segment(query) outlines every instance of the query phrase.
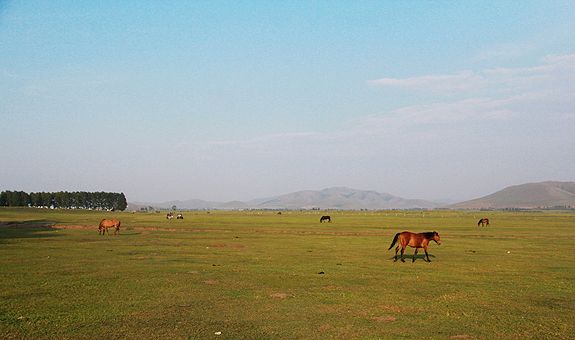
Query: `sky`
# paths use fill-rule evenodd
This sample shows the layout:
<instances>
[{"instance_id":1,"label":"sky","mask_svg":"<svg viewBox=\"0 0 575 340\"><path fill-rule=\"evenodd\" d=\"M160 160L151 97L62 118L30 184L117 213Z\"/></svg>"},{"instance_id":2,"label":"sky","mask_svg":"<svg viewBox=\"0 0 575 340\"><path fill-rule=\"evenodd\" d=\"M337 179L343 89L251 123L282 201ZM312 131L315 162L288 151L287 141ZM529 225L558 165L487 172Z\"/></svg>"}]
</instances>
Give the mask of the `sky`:
<instances>
[{"instance_id":1,"label":"sky","mask_svg":"<svg viewBox=\"0 0 575 340\"><path fill-rule=\"evenodd\" d=\"M100 191L123 192L129 201L157 202L197 198L216 201L245 200L337 186L384 192L406 198L458 201L480 197L512 185L550 180L575 181L575 1L564 1L166 1L0 1L0 190L47 191Z\"/></svg>"}]
</instances>

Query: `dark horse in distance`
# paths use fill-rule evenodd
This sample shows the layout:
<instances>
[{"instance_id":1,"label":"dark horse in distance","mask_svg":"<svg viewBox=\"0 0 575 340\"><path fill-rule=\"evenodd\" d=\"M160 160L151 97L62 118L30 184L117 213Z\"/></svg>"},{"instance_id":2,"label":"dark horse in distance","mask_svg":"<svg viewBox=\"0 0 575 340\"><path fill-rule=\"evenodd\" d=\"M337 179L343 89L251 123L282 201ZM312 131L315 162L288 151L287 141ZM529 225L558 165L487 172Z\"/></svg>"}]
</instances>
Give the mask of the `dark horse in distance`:
<instances>
[{"instance_id":1,"label":"dark horse in distance","mask_svg":"<svg viewBox=\"0 0 575 340\"><path fill-rule=\"evenodd\" d=\"M320 223L323 223L324 221L331 222L331 217L326 215L322 216L320 219Z\"/></svg>"},{"instance_id":2,"label":"dark horse in distance","mask_svg":"<svg viewBox=\"0 0 575 340\"><path fill-rule=\"evenodd\" d=\"M388 250L390 250L398 241L398 244L395 250L395 256L394 261L397 261L397 253L401 247L401 261L405 263L404 256L405 247L409 246L415 248L415 251L413 257L412 262L414 262L419 248L423 248L428 262L432 262L430 261L427 249L429 242L433 240L440 246L441 242L439 234L435 232L414 233L406 231L396 234Z\"/></svg>"},{"instance_id":3,"label":"dark horse in distance","mask_svg":"<svg viewBox=\"0 0 575 340\"><path fill-rule=\"evenodd\" d=\"M482 218L478 221L477 225L478 227L480 226L484 227L482 226L489 226L489 219L487 218Z\"/></svg>"}]
</instances>

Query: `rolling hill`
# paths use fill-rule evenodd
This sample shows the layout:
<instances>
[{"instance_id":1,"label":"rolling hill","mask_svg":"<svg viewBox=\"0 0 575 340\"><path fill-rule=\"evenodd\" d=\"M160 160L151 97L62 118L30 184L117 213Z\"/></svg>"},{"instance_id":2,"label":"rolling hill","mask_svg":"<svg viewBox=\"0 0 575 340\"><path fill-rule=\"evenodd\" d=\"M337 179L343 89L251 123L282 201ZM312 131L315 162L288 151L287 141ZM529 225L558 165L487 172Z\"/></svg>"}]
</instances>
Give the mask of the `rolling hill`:
<instances>
[{"instance_id":1,"label":"rolling hill","mask_svg":"<svg viewBox=\"0 0 575 340\"><path fill-rule=\"evenodd\" d=\"M451 205L448 207L454 209L495 209L518 208L528 209L539 208L562 207L568 206L575 207L575 182L568 182L546 181L547 182L530 183L508 187L489 195L479 198Z\"/></svg>"}]
</instances>

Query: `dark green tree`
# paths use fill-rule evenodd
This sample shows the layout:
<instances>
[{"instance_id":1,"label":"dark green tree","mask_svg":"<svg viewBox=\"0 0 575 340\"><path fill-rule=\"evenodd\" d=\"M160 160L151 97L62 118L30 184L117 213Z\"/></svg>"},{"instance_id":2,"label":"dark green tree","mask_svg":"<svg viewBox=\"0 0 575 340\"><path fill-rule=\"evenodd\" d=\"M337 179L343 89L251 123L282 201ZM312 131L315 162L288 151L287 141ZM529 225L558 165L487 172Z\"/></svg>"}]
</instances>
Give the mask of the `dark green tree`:
<instances>
[{"instance_id":1,"label":"dark green tree","mask_svg":"<svg viewBox=\"0 0 575 340\"><path fill-rule=\"evenodd\" d=\"M0 206L8 206L8 195L6 191L2 191L1 193L0 191Z\"/></svg>"}]
</instances>

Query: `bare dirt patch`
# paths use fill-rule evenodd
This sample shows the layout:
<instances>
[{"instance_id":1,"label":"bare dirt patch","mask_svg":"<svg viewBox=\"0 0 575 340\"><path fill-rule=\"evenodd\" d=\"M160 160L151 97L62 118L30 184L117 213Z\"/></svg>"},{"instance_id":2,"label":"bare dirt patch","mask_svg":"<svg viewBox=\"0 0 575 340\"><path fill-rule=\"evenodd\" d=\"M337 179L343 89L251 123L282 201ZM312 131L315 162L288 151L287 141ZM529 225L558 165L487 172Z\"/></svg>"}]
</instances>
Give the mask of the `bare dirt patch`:
<instances>
[{"instance_id":1,"label":"bare dirt patch","mask_svg":"<svg viewBox=\"0 0 575 340\"><path fill-rule=\"evenodd\" d=\"M98 226L91 226L73 225L54 225L53 228L56 229L60 229L79 230L93 230L97 231L98 230Z\"/></svg>"},{"instance_id":2,"label":"bare dirt patch","mask_svg":"<svg viewBox=\"0 0 575 340\"><path fill-rule=\"evenodd\" d=\"M240 244L229 244L219 243L217 244L212 244L208 245L208 247L213 248L227 248L238 249L245 248L245 246Z\"/></svg>"},{"instance_id":3,"label":"bare dirt patch","mask_svg":"<svg viewBox=\"0 0 575 340\"><path fill-rule=\"evenodd\" d=\"M321 332L329 331L329 330L333 329L333 326L329 324L323 324L319 326L318 330Z\"/></svg>"},{"instance_id":4,"label":"bare dirt patch","mask_svg":"<svg viewBox=\"0 0 575 340\"><path fill-rule=\"evenodd\" d=\"M147 226L149 227L130 227L130 230L136 230L155 231L176 231L180 230L181 232L181 229L170 228L166 228Z\"/></svg>"},{"instance_id":5,"label":"bare dirt patch","mask_svg":"<svg viewBox=\"0 0 575 340\"><path fill-rule=\"evenodd\" d=\"M173 228L165 228L149 226L139 227L125 227L121 226L120 230L128 230L151 231L170 231L174 232L180 230ZM51 227L55 229L79 230L98 230L98 226L94 225L95 226L77 225L55 225Z\"/></svg>"},{"instance_id":6,"label":"bare dirt patch","mask_svg":"<svg viewBox=\"0 0 575 340\"><path fill-rule=\"evenodd\" d=\"M378 308L379 310L392 314L401 314L415 312L418 310L411 308L407 307L401 307L394 305L379 305Z\"/></svg>"}]
</instances>

